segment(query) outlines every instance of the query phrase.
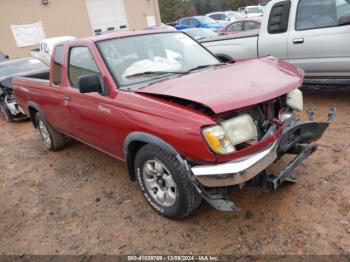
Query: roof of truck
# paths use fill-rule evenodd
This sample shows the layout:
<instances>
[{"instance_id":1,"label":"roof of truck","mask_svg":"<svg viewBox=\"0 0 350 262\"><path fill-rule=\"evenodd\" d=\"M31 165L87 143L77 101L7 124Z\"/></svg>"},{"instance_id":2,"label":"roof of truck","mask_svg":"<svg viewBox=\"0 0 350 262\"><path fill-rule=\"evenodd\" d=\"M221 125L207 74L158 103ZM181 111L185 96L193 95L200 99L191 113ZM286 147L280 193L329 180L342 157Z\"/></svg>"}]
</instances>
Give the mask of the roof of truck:
<instances>
[{"instance_id":1,"label":"roof of truck","mask_svg":"<svg viewBox=\"0 0 350 262\"><path fill-rule=\"evenodd\" d=\"M88 38L89 39L95 42L112 39L116 38L120 38L132 36L145 35L159 33L173 33L177 31L171 30L144 30L142 31L120 31L108 33L103 35L95 36Z\"/></svg>"}]
</instances>

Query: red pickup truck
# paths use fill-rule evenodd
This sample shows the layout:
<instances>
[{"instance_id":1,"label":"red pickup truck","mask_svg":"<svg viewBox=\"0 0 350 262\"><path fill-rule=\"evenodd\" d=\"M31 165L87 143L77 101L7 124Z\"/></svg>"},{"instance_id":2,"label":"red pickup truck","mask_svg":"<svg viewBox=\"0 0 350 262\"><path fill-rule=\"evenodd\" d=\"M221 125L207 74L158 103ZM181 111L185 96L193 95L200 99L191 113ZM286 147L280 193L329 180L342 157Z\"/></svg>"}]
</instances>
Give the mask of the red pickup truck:
<instances>
[{"instance_id":1,"label":"red pickup truck","mask_svg":"<svg viewBox=\"0 0 350 262\"><path fill-rule=\"evenodd\" d=\"M186 217L195 210L203 198L218 210L240 210L227 196L226 191L229 186L237 185L241 187L248 183L259 184L277 189L283 181L295 181L291 174L294 168L315 151L316 145L311 143L319 139L335 115L335 109L331 109L327 122L315 122L310 112L308 121L302 122L294 117L294 112L303 110L302 92L298 88L303 84L303 71L281 60L270 57L233 63L222 63L210 52L186 34L179 32L148 31L144 32L122 32L81 40L73 40L56 46L52 57L50 79L44 80L20 77L14 79L13 88L19 105L31 117L34 127L38 129L47 150L57 150L63 147L70 137L80 141L125 162L130 179L138 183L143 194L151 206L162 215L175 219ZM265 169L285 154L295 154L295 159L278 174L270 174Z\"/></svg>"}]
</instances>

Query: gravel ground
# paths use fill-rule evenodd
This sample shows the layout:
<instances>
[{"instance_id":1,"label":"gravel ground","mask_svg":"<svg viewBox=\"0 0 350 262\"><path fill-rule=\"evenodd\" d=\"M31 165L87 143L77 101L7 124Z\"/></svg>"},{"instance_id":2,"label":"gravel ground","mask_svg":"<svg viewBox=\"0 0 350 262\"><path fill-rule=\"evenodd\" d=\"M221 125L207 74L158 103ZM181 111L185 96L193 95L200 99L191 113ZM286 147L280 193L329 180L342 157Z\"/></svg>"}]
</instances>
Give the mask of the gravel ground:
<instances>
[{"instance_id":1,"label":"gravel ground","mask_svg":"<svg viewBox=\"0 0 350 262\"><path fill-rule=\"evenodd\" d=\"M146 202L135 184L128 181L124 164L106 155L79 143L72 143L60 152L47 152L42 145L39 135L28 121L19 123L7 124L0 119L0 254L164 254L224 254L228 255L267 254L350 254L350 91L337 92L313 90L305 93L305 108L315 110L316 118L325 119L329 108L333 105L338 106L338 113L332 125L319 143L319 150L294 171L299 180L296 184L285 185L274 193L251 187L232 190L231 197L243 211L226 213L217 211L204 202L192 216L182 221L171 221L156 214Z\"/></svg>"}]
</instances>

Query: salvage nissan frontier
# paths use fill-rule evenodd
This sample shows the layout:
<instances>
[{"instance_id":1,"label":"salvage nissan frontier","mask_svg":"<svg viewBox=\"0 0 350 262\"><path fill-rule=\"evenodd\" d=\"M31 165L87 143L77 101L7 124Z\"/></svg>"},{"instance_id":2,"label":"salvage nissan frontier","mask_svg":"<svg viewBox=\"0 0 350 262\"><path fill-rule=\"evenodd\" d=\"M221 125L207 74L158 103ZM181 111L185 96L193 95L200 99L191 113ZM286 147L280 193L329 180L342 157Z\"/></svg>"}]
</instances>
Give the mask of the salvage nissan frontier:
<instances>
[{"instance_id":1,"label":"salvage nissan frontier","mask_svg":"<svg viewBox=\"0 0 350 262\"><path fill-rule=\"evenodd\" d=\"M34 126L39 132L46 148L53 151L61 149L71 137L125 162L130 179L137 182L148 203L163 216L174 219L184 218L193 212L204 199L215 208L224 211L240 210L227 196L227 189L231 186L243 186L247 184L257 183L275 190L285 181L296 181L291 173L301 162L315 151L318 145L312 143L320 138L334 117L336 108L331 109L327 121L315 122L311 112L306 122L299 121L294 113L303 110L303 97L299 88L303 82L303 70L273 57L243 61L236 63L222 63L210 52L194 40L182 32L149 31L145 32L121 32L80 40L73 40L56 45L51 62L50 75L48 80L18 77L13 80L13 88L19 105L31 118ZM292 154L296 156L280 173L270 174L266 168L286 154Z\"/></svg>"}]
</instances>

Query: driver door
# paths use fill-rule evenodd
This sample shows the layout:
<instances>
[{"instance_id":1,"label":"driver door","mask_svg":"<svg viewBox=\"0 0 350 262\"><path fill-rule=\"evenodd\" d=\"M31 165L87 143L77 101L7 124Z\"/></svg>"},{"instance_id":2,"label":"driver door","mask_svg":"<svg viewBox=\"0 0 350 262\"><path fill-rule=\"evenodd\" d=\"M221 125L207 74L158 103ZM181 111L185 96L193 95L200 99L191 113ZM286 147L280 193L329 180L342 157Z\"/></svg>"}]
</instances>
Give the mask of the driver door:
<instances>
[{"instance_id":1,"label":"driver door","mask_svg":"<svg viewBox=\"0 0 350 262\"><path fill-rule=\"evenodd\" d=\"M68 68L68 79L67 86L65 89L65 107L67 111L67 121L74 137L83 142L107 152L112 153L115 149L116 138L112 127L114 122L112 112L111 97L97 93L80 93L79 88L79 78L88 75L94 74L100 76L101 85L106 89L101 71L98 67L91 51L89 47L85 46L72 46L69 51Z\"/></svg>"}]
</instances>

